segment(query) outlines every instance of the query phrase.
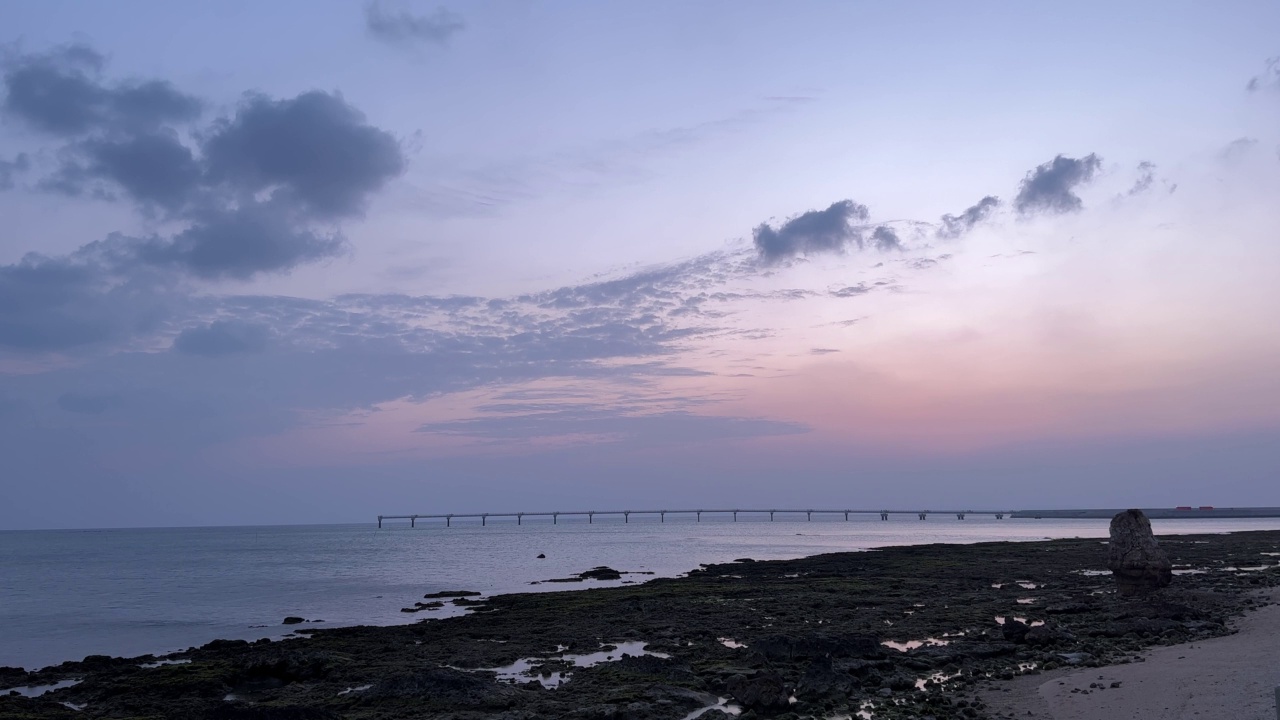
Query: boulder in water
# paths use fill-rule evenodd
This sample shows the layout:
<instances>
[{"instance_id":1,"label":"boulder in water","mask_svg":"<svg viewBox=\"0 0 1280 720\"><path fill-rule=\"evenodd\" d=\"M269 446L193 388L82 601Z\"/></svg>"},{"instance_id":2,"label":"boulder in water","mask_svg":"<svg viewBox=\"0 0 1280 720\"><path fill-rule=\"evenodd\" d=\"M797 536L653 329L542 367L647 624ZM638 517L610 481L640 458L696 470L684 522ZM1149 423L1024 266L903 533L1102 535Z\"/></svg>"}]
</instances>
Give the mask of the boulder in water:
<instances>
[{"instance_id":1,"label":"boulder in water","mask_svg":"<svg viewBox=\"0 0 1280 720\"><path fill-rule=\"evenodd\" d=\"M1117 514L1111 521L1108 554L1108 566L1116 579L1118 592L1124 597L1148 593L1169 585L1172 580L1172 563L1154 537L1149 520L1141 510L1131 509Z\"/></svg>"}]
</instances>

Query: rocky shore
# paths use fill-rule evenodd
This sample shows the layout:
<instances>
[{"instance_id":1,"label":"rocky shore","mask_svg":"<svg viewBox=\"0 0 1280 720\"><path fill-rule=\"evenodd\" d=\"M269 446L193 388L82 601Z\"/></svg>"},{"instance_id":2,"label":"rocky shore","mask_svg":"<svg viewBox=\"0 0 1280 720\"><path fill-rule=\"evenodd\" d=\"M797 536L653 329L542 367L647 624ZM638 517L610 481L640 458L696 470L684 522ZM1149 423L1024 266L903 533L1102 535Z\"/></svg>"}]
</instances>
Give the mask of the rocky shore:
<instances>
[{"instance_id":1,"label":"rocky shore","mask_svg":"<svg viewBox=\"0 0 1280 720\"><path fill-rule=\"evenodd\" d=\"M914 546L822 555L793 561L739 562L704 567L686 576L620 587L476 598L459 595L431 600L467 605L469 614L408 625L301 630L306 636L274 642L219 641L162 659L95 656L33 672L0 667L0 688L59 686L36 697L0 693L0 718L197 718L246 719L376 718L652 720L747 718L992 718L978 691L992 682L1047 670L1140 662L1144 649L1229 634L1228 620L1265 601L1254 590L1280 585L1280 531L1159 538L1172 564L1173 584L1154 593L1122 597L1107 566L1108 548L1099 539Z\"/></svg>"}]
</instances>

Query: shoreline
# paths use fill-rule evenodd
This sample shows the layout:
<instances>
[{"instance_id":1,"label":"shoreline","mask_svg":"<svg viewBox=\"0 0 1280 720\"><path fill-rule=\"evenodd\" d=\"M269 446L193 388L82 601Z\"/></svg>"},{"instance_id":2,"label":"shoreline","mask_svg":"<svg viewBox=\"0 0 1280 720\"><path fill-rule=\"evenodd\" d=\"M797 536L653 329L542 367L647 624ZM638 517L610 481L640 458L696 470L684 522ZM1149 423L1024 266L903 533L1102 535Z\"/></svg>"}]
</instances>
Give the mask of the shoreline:
<instances>
[{"instance_id":1,"label":"shoreline","mask_svg":"<svg viewBox=\"0 0 1280 720\"><path fill-rule=\"evenodd\" d=\"M343 525L288 528L264 535L257 529L187 529L170 532L71 533L42 539L32 535L13 536L15 578L0 591L0 664L37 669L99 653L120 656L174 652L217 639L278 639L290 630L279 625L286 614L325 620L325 627L410 624L417 618L400 612L424 591L464 587L491 595L540 589L564 589L621 584L595 581L573 585L530 585L602 564L625 570L649 570L667 578L683 575L701 563L724 563L747 554L759 559L796 559L824 553L902 545L1106 536L1105 520L987 520L971 517L962 522L953 519L901 522L766 522L646 523L512 527L399 530L384 534L369 527ZM1152 523L1157 535L1280 529L1280 522L1253 520L1171 520ZM201 569L193 583L175 587L138 580L195 561ZM61 549L66 571L55 575L43 569L49 542ZM346 568L341 580L322 572L328 566ZM435 546L442 560L421 556ZM263 544L273 549L268 555L257 551ZM115 580L123 565L126 579ZM544 551L549 559L533 559Z\"/></svg>"},{"instance_id":2,"label":"shoreline","mask_svg":"<svg viewBox=\"0 0 1280 720\"><path fill-rule=\"evenodd\" d=\"M864 552L831 553L792 560L739 562L707 566L679 578L660 578L641 584L563 592L506 594L470 602L468 615L407 625L307 629L306 638L264 642L218 641L169 657L190 662L141 669L141 659L95 657L30 673L0 670L0 688L81 680L36 699L0 697L0 717L98 717L127 708L131 715L206 717L414 717L428 708L435 718L499 717L518 708L528 718L579 716L678 719L727 698L751 713L803 717L869 712L878 719L916 713L986 717L977 688L991 681L1076 664L1090 668L1130 660L1151 646L1228 634L1227 620L1259 604L1247 591L1280 585L1280 542L1280 531L1248 531L1222 535L1160 536L1174 562L1207 572L1179 576L1172 587L1151 598L1131 601L1114 598L1112 579L1079 572L1106 566L1098 539L897 546ZM1010 641L995 618L1025 617L1039 627L1033 641ZM565 679L558 689L544 689L542 678ZM722 718L723 709L711 709L702 718ZM1266 569L1235 571L1262 562Z\"/></svg>"},{"instance_id":3,"label":"shoreline","mask_svg":"<svg viewBox=\"0 0 1280 720\"><path fill-rule=\"evenodd\" d=\"M1197 715L1207 717L1254 718L1272 720L1276 711L1275 688L1280 687L1280 667L1275 665L1273 648L1280 639L1280 587L1257 592L1266 604L1230 622L1232 634L1176 645L1153 647L1143 654L1143 662L1084 670L1061 670L1038 676L1024 676L983 692L983 697L996 717L1033 717L1048 720L1108 720L1121 717L1136 720L1150 720Z\"/></svg>"}]
</instances>

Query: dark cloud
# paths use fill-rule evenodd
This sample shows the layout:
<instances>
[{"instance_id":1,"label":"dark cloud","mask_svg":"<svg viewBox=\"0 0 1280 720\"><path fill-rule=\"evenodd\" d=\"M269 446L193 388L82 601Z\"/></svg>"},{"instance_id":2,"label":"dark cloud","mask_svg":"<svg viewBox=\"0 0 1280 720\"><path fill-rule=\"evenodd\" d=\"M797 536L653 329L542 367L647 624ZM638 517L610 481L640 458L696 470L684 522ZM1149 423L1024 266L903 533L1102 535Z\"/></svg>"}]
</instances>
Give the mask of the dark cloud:
<instances>
[{"instance_id":1,"label":"dark cloud","mask_svg":"<svg viewBox=\"0 0 1280 720\"><path fill-rule=\"evenodd\" d=\"M120 395L110 394L97 394L73 392L68 392L58 397L57 402L58 407L65 411L74 413L94 415L118 408L124 403Z\"/></svg>"},{"instance_id":2,"label":"dark cloud","mask_svg":"<svg viewBox=\"0 0 1280 720\"><path fill-rule=\"evenodd\" d=\"M875 228L871 235L871 239L876 249L883 252L890 251L900 251L904 249L897 232L888 226L882 225Z\"/></svg>"},{"instance_id":3,"label":"dark cloud","mask_svg":"<svg viewBox=\"0 0 1280 720\"><path fill-rule=\"evenodd\" d=\"M96 138L78 143L72 149L74 155L65 162L54 177L44 182L44 187L73 196L88 193L95 197L110 198L114 187L118 187L142 205L153 204L175 212L187 204L200 181L201 169L192 151L181 142L173 131L161 130L109 139Z\"/></svg>"},{"instance_id":4,"label":"dark cloud","mask_svg":"<svg viewBox=\"0 0 1280 720\"><path fill-rule=\"evenodd\" d=\"M985 196L976 204L968 208L959 215L944 214L941 219L941 225L937 232L938 237L946 239L955 239L965 234L971 230L979 223L989 218L1000 204L999 198L992 196Z\"/></svg>"},{"instance_id":5,"label":"dark cloud","mask_svg":"<svg viewBox=\"0 0 1280 720\"><path fill-rule=\"evenodd\" d=\"M1039 212L1058 213L1076 212L1083 208L1082 200L1074 193L1075 188L1092 180L1101 168L1101 159L1094 153L1081 158L1069 158L1061 155L1029 172L1021 184L1019 192L1013 203L1019 213L1027 215Z\"/></svg>"},{"instance_id":6,"label":"dark cloud","mask_svg":"<svg viewBox=\"0 0 1280 720\"><path fill-rule=\"evenodd\" d=\"M0 191L12 189L15 183L15 177L29 169L30 164L29 157L26 153L20 153L11 160L6 160L0 159Z\"/></svg>"},{"instance_id":7,"label":"dark cloud","mask_svg":"<svg viewBox=\"0 0 1280 720\"><path fill-rule=\"evenodd\" d=\"M442 44L466 27L461 17L441 7L429 15L416 15L406 10L392 10L384 7L380 0L373 0L364 6L366 28L371 35L379 40L395 44L419 43Z\"/></svg>"},{"instance_id":8,"label":"dark cloud","mask_svg":"<svg viewBox=\"0 0 1280 720\"><path fill-rule=\"evenodd\" d=\"M870 218L867 207L850 200L844 200L832 204L827 209L808 211L787 221L776 229L764 222L753 231L754 244L761 258L767 262L774 262L801 254L832 252L842 252L851 242L862 247L863 239L860 228L852 226L852 222L864 223Z\"/></svg>"},{"instance_id":9,"label":"dark cloud","mask_svg":"<svg viewBox=\"0 0 1280 720\"><path fill-rule=\"evenodd\" d=\"M203 147L212 181L226 185L235 192L257 193L266 189L304 206L312 213L327 218L360 214L369 195L403 172L407 163L397 140L387 132L367 124L363 115L339 96L313 90L289 100L274 100L261 96L251 96L232 119L221 121Z\"/></svg>"},{"instance_id":10,"label":"dark cloud","mask_svg":"<svg viewBox=\"0 0 1280 720\"><path fill-rule=\"evenodd\" d=\"M220 320L204 325L185 329L175 338L172 347L174 351L185 354L213 357L243 353L262 352L266 347L269 332L264 326L248 323Z\"/></svg>"},{"instance_id":11,"label":"dark cloud","mask_svg":"<svg viewBox=\"0 0 1280 720\"><path fill-rule=\"evenodd\" d=\"M152 130L164 124L191 122L200 116L204 105L198 98L180 92L167 82L158 81L105 84L99 77L105 61L99 53L84 45L70 45L47 54L21 56L9 64L4 73L5 96L3 107L6 113L21 119L35 129L58 136L73 137L96 132L136 132Z\"/></svg>"},{"instance_id":12,"label":"dark cloud","mask_svg":"<svg viewBox=\"0 0 1280 720\"><path fill-rule=\"evenodd\" d=\"M61 138L57 169L34 185L42 190L107 200L128 198L149 216L161 212L164 219L186 227L168 236L140 240L116 237L83 255L78 270L125 283L133 272L146 274L160 267L202 279L247 279L262 273L278 273L343 252L344 242L332 222L361 215L371 195L405 170L406 161L399 143L392 135L369 124L362 114L339 96L315 91L279 101L262 95L248 95L233 115L204 128L178 128L199 118L202 103L161 81L113 83L102 80L103 58L88 47L76 45L45 55L22 55L5 69L5 111ZM25 154L0 165L0 190L12 185L12 175L28 166ZM2 269L10 283L31 269L14 266ZM96 264L110 248L110 265ZM51 267L58 259L43 259L40 267Z\"/></svg>"},{"instance_id":13,"label":"dark cloud","mask_svg":"<svg viewBox=\"0 0 1280 720\"><path fill-rule=\"evenodd\" d=\"M91 244L68 256L53 258L31 253L12 265L0 266L0 347L35 352L66 350L126 338L138 332L153 330L165 312L164 303L155 302L161 290L140 276L124 281L109 269L122 242L114 240ZM129 262L127 250L123 256Z\"/></svg>"},{"instance_id":14,"label":"dark cloud","mask_svg":"<svg viewBox=\"0 0 1280 720\"><path fill-rule=\"evenodd\" d=\"M194 224L169 240L154 239L139 245L136 257L141 262L153 265L175 267L204 279L248 279L258 274L285 272L299 265L331 257L343 251L344 242L340 235L317 233L300 224L287 206L274 203L253 203L233 210L202 212L196 215Z\"/></svg>"}]
</instances>

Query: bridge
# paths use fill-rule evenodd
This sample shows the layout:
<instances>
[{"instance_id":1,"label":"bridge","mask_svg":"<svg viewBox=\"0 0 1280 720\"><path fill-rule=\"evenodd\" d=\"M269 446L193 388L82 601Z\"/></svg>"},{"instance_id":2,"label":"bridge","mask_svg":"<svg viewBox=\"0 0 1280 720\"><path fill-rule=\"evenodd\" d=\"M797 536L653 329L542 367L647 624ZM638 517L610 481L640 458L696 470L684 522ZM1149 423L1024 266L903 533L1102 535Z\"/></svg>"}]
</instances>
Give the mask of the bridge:
<instances>
[{"instance_id":1,"label":"bridge","mask_svg":"<svg viewBox=\"0 0 1280 720\"><path fill-rule=\"evenodd\" d=\"M384 521L407 520L413 528L419 520L432 521L443 520L446 527L450 527L454 519L479 521L484 527L490 518L515 519L517 525L522 525L525 518L549 518L557 525L560 518L586 517L589 524L593 524L595 517L621 518L627 524L632 516L656 516L663 524L667 516L691 517L700 523L704 516L732 517L732 522L737 522L740 515L768 516L769 521L774 521L777 516L805 516L806 521L812 521L814 516L843 516L843 521L848 521L851 515L878 515L882 521L888 521L891 515L915 516L920 520L926 520L929 514L953 515L959 520L963 520L969 515L990 515L1000 520L1012 512L1003 510L962 510L956 511L906 510L805 509L686 509L664 510L608 510L478 513L383 515L377 516L378 527L382 529Z\"/></svg>"},{"instance_id":2,"label":"bridge","mask_svg":"<svg viewBox=\"0 0 1280 720\"><path fill-rule=\"evenodd\" d=\"M377 515L378 528L382 528L384 521L408 520L410 527L416 527L417 521L443 521L446 527L451 526L453 519L479 521L481 525L487 525L489 519L514 519L519 526L525 518L550 518L555 525L560 518L585 517L591 525L596 517L620 518L628 524L631 516L657 516L662 523L668 515L690 517L699 523L705 515L727 518L737 522L740 515L767 516L771 522L778 516L805 516L805 520L812 521L814 515L843 517L846 522L851 515L877 515L885 522L893 515L913 516L925 521L929 515L953 516L962 521L969 515L993 516L997 519L1011 518L1030 519L1110 519L1122 509L1089 509L1001 510L953 510L943 511L921 510L811 509L718 509L606 510L521 512ZM1182 506L1173 508L1144 508L1143 512L1151 519L1237 519L1280 518L1280 507L1239 507Z\"/></svg>"}]
</instances>

